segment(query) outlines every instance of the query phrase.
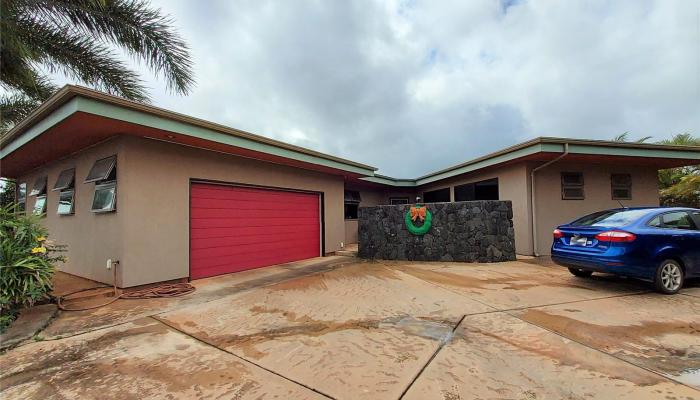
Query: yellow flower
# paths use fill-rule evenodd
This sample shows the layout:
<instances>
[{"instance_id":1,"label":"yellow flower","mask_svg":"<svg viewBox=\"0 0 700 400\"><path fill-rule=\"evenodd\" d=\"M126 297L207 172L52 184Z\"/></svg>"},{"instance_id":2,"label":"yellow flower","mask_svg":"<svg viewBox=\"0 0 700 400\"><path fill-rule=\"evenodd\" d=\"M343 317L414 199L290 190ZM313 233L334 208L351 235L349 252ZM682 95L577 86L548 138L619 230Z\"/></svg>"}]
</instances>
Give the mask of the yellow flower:
<instances>
[{"instance_id":1,"label":"yellow flower","mask_svg":"<svg viewBox=\"0 0 700 400\"><path fill-rule=\"evenodd\" d=\"M42 236L38 237L36 239L37 242L41 242L46 241L46 238Z\"/></svg>"},{"instance_id":2,"label":"yellow flower","mask_svg":"<svg viewBox=\"0 0 700 400\"><path fill-rule=\"evenodd\" d=\"M34 254L39 253L46 253L47 249L44 247L34 247L31 252Z\"/></svg>"}]
</instances>

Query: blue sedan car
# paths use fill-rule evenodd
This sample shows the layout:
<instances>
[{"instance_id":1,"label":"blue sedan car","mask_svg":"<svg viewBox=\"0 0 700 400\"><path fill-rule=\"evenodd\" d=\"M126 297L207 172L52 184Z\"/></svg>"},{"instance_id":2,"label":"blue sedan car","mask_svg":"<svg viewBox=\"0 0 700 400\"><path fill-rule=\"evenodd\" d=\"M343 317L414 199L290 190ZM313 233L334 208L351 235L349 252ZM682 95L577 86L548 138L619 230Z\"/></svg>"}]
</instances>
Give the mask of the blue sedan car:
<instances>
[{"instance_id":1,"label":"blue sedan car","mask_svg":"<svg viewBox=\"0 0 700 400\"><path fill-rule=\"evenodd\" d=\"M571 273L579 277L588 277L594 272L603 272L644 279L653 282L656 289L664 294L673 294L679 291L686 278L700 277L700 210L688 208L622 208L597 212L578 219L570 223L557 227L553 233L554 238L551 253L553 262L569 268Z\"/></svg>"}]
</instances>

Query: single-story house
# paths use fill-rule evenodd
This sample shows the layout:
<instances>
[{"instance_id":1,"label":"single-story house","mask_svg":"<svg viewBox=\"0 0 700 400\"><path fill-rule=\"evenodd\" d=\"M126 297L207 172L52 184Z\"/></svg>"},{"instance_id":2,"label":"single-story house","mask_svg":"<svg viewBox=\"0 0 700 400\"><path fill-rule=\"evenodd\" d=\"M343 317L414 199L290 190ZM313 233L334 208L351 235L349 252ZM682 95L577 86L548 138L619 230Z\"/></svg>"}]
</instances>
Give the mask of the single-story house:
<instances>
[{"instance_id":1,"label":"single-story house","mask_svg":"<svg viewBox=\"0 0 700 400\"><path fill-rule=\"evenodd\" d=\"M113 278L106 268L107 259L118 260L117 285L127 287L171 280L199 278L325 255L357 240L357 208L366 205L412 203L419 196L426 202L496 199L512 201L517 253L526 255L548 254L553 226L592 211L620 206L658 205L657 170L700 163L700 148L555 138L538 138L416 179L397 179L377 174L376 168L147 105L133 102L82 87L65 86L0 139L0 175L18 180L17 201L29 212L41 213L55 241L68 245L68 262L61 268L66 272L109 284Z\"/></svg>"}]
</instances>

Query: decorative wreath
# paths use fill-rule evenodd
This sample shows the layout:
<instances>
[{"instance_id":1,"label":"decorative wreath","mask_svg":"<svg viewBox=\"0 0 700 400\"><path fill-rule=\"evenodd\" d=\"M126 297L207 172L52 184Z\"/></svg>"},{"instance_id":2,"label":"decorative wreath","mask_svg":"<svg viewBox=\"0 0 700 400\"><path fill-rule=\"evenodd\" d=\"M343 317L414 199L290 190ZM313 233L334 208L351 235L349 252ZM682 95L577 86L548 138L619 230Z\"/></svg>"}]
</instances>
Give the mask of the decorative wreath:
<instances>
[{"instance_id":1,"label":"decorative wreath","mask_svg":"<svg viewBox=\"0 0 700 400\"><path fill-rule=\"evenodd\" d=\"M432 224L432 215L426 206L421 206L417 203L416 206L412 206L409 211L405 215L405 223L407 228L409 232L415 235L423 235L427 233L430 229ZM414 223L417 220L423 221L423 224L420 226L415 226Z\"/></svg>"}]
</instances>

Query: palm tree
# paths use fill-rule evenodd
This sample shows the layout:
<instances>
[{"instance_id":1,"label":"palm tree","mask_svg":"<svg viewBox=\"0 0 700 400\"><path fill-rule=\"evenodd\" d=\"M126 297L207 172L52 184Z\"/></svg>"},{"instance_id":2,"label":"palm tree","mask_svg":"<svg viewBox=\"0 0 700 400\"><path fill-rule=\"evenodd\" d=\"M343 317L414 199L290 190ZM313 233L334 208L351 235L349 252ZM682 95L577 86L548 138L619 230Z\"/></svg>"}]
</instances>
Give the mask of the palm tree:
<instances>
[{"instance_id":1,"label":"palm tree","mask_svg":"<svg viewBox=\"0 0 700 400\"><path fill-rule=\"evenodd\" d=\"M628 137L629 133L630 132L625 132L621 134L616 136L611 140L618 142L631 142ZM652 136L646 136L633 141L636 143L643 143L652 138Z\"/></svg>"},{"instance_id":2,"label":"palm tree","mask_svg":"<svg viewBox=\"0 0 700 400\"><path fill-rule=\"evenodd\" d=\"M171 19L141 0L0 0L0 86L4 89L0 99L0 131L5 131L29 114L35 107L58 90L46 74L60 72L75 80L115 95L146 103L150 99L137 73L128 68L125 62L117 57L113 47L120 48L135 60L143 62L157 75L165 79L169 90L178 94L187 94L193 85L192 65L187 45L171 27Z\"/></svg>"}]
</instances>

